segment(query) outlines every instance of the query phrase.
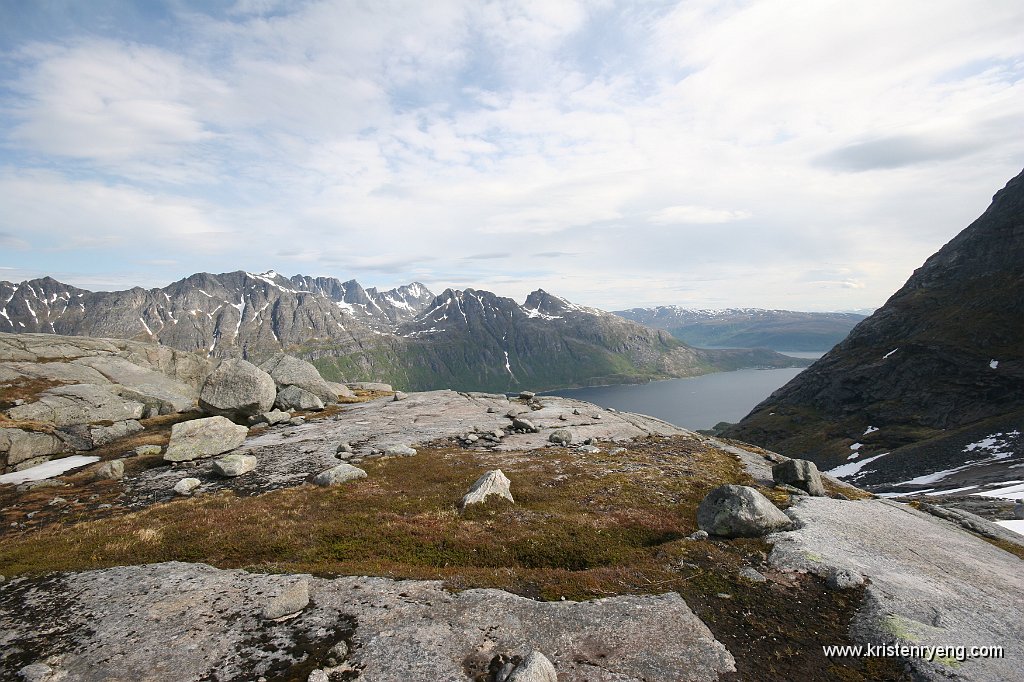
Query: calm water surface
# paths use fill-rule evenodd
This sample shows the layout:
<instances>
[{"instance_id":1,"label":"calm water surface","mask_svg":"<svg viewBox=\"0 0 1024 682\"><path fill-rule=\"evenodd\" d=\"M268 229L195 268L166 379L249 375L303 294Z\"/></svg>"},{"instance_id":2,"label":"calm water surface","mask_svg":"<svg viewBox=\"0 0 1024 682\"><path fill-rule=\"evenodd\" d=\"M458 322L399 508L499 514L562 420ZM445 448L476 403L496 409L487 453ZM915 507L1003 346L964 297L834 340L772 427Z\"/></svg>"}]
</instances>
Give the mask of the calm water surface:
<instances>
[{"instance_id":1,"label":"calm water surface","mask_svg":"<svg viewBox=\"0 0 1024 682\"><path fill-rule=\"evenodd\" d=\"M668 380L636 385L621 385L552 391L548 394L588 401L601 406L653 416L688 429L707 429L721 421L736 422L747 414L753 407L802 371L802 368L760 370L749 369L705 375L691 378ZM787 355L816 358L822 353L793 353Z\"/></svg>"}]
</instances>

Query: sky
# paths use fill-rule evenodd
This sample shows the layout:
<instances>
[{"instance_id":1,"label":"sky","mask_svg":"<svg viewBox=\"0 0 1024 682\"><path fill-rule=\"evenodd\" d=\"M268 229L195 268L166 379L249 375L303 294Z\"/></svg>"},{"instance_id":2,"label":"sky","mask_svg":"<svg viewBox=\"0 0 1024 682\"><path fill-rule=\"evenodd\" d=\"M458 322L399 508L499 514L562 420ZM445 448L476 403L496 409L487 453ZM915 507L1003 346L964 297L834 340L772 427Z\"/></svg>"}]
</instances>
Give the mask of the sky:
<instances>
[{"instance_id":1,"label":"sky","mask_svg":"<svg viewBox=\"0 0 1024 682\"><path fill-rule=\"evenodd\" d=\"M0 0L0 279L15 281L46 275L91 290L163 286L195 272L266 271L339 277L386 288L417 280L438 292L447 287L485 289L520 300L537 287L604 310L656 305L844 310L877 308L930 255L982 213L994 193L1024 166L1024 4L1017 0L907 0L483 1L89 0Z\"/></svg>"}]
</instances>

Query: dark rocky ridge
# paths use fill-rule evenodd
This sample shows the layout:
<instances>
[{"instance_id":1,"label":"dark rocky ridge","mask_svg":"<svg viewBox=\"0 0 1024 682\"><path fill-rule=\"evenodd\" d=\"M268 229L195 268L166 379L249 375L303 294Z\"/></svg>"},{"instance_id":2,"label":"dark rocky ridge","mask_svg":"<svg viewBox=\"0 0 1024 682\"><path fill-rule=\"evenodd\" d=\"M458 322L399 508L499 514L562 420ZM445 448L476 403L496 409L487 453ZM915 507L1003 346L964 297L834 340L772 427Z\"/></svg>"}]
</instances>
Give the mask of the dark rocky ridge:
<instances>
[{"instance_id":1,"label":"dark rocky ridge","mask_svg":"<svg viewBox=\"0 0 1024 682\"><path fill-rule=\"evenodd\" d=\"M1024 410L1024 172L998 192L986 212L930 258L882 308L858 325L842 343L759 405L727 434L792 456L809 458L826 468L847 462L853 442L864 442L859 451L863 457L892 451L894 461L903 448L927 442L937 450L961 428ZM942 468L922 460L921 468L901 466L896 480ZM885 459L875 464L884 477Z\"/></svg>"}]
</instances>

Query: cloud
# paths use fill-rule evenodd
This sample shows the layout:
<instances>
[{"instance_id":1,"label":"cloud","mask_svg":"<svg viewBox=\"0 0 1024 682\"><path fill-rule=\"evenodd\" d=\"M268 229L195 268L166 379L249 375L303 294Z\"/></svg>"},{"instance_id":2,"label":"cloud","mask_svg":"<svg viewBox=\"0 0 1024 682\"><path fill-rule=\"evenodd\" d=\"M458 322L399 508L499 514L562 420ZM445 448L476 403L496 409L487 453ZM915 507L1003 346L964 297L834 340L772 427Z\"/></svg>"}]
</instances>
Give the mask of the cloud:
<instances>
[{"instance_id":1,"label":"cloud","mask_svg":"<svg viewBox=\"0 0 1024 682\"><path fill-rule=\"evenodd\" d=\"M492 252L490 253L481 253L463 257L463 260L490 260L509 258L512 254L508 252Z\"/></svg>"},{"instance_id":2,"label":"cloud","mask_svg":"<svg viewBox=\"0 0 1024 682\"><path fill-rule=\"evenodd\" d=\"M20 250L25 250L31 247L29 242L8 232L0 232L0 247L7 249Z\"/></svg>"},{"instance_id":3,"label":"cloud","mask_svg":"<svg viewBox=\"0 0 1024 682\"><path fill-rule=\"evenodd\" d=\"M709 224L733 222L750 218L752 214L748 211L739 210L717 209L698 206L679 205L667 207L656 212L648 219L651 223L659 225L682 224Z\"/></svg>"}]
</instances>

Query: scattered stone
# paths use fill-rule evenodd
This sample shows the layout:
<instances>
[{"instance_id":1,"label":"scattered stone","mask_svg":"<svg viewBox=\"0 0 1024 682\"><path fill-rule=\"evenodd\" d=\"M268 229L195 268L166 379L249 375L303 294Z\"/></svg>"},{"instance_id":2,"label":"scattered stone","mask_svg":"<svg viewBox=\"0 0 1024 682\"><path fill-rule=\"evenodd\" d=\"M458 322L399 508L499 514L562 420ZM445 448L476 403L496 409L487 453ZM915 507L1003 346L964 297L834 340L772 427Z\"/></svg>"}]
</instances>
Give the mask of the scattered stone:
<instances>
[{"instance_id":1,"label":"scattered stone","mask_svg":"<svg viewBox=\"0 0 1024 682\"><path fill-rule=\"evenodd\" d=\"M350 444L347 442L342 442L337 446L336 451L337 454L346 453L353 453L354 451Z\"/></svg>"},{"instance_id":2,"label":"scattered stone","mask_svg":"<svg viewBox=\"0 0 1024 682\"><path fill-rule=\"evenodd\" d=\"M704 530L698 530L691 534L692 535L687 536L687 540L695 541L699 541L708 540L709 536L708 532Z\"/></svg>"},{"instance_id":3,"label":"scattered stone","mask_svg":"<svg viewBox=\"0 0 1024 682\"><path fill-rule=\"evenodd\" d=\"M64 497L57 496L57 497L52 498L48 504L48 506L55 506L65 504L68 502Z\"/></svg>"},{"instance_id":4,"label":"scattered stone","mask_svg":"<svg viewBox=\"0 0 1024 682\"><path fill-rule=\"evenodd\" d=\"M593 417L593 419L598 420L602 419L602 415L600 414L594 414Z\"/></svg>"},{"instance_id":5,"label":"scattered stone","mask_svg":"<svg viewBox=\"0 0 1024 682\"><path fill-rule=\"evenodd\" d=\"M181 480L173 487L173 491L177 494L183 496L188 496L192 495L195 489L199 487L202 484L198 478L185 478Z\"/></svg>"},{"instance_id":6,"label":"scattered stone","mask_svg":"<svg viewBox=\"0 0 1024 682\"><path fill-rule=\"evenodd\" d=\"M34 663L24 667L19 670L19 675L24 682L49 682L52 678L54 671L50 666L42 663Z\"/></svg>"},{"instance_id":7,"label":"scattered stone","mask_svg":"<svg viewBox=\"0 0 1024 682\"><path fill-rule=\"evenodd\" d=\"M384 454L388 456L413 456L417 454L416 450L404 444L395 444L384 447Z\"/></svg>"},{"instance_id":8,"label":"scattered stone","mask_svg":"<svg viewBox=\"0 0 1024 682\"><path fill-rule=\"evenodd\" d=\"M493 414L498 412L497 408L493 406L489 406L486 411L489 414Z\"/></svg>"},{"instance_id":9,"label":"scattered stone","mask_svg":"<svg viewBox=\"0 0 1024 682\"><path fill-rule=\"evenodd\" d=\"M535 425L528 419L517 417L512 417L512 426L513 430L525 432L531 432L536 433L540 431L539 427Z\"/></svg>"},{"instance_id":10,"label":"scattered stone","mask_svg":"<svg viewBox=\"0 0 1024 682\"><path fill-rule=\"evenodd\" d=\"M739 572L740 577L753 582L759 583L763 583L767 582L767 578L755 569L749 566L747 567L743 567Z\"/></svg>"},{"instance_id":11,"label":"scattered stone","mask_svg":"<svg viewBox=\"0 0 1024 682\"><path fill-rule=\"evenodd\" d=\"M577 415L577 416L581 414L578 408L574 408L572 412L573 415Z\"/></svg>"},{"instance_id":12,"label":"scattered stone","mask_svg":"<svg viewBox=\"0 0 1024 682\"><path fill-rule=\"evenodd\" d=\"M142 445L135 448L134 451L137 456L151 456L160 455L162 451L161 445Z\"/></svg>"},{"instance_id":13,"label":"scattered stone","mask_svg":"<svg viewBox=\"0 0 1024 682\"><path fill-rule=\"evenodd\" d=\"M199 404L202 409L211 414L229 417L242 418L269 411L274 404L277 393L275 381L267 372L244 360L238 359L230 359L222 362L206 378L200 391Z\"/></svg>"},{"instance_id":14,"label":"scattered stone","mask_svg":"<svg viewBox=\"0 0 1024 682\"><path fill-rule=\"evenodd\" d=\"M349 648L346 642L343 640L335 644L329 651L327 657L329 665L336 666L341 664L348 656Z\"/></svg>"},{"instance_id":15,"label":"scattered stone","mask_svg":"<svg viewBox=\"0 0 1024 682\"><path fill-rule=\"evenodd\" d=\"M367 475L365 471L359 468L346 463L341 463L317 474L313 479L313 483L319 486L326 487L340 484L360 478L365 478Z\"/></svg>"},{"instance_id":16,"label":"scattered stone","mask_svg":"<svg viewBox=\"0 0 1024 682\"><path fill-rule=\"evenodd\" d=\"M407 394L401 391L396 391L392 400L396 402L404 400L408 398Z\"/></svg>"},{"instance_id":17,"label":"scattered stone","mask_svg":"<svg viewBox=\"0 0 1024 682\"><path fill-rule=\"evenodd\" d=\"M235 454L230 454L213 461L213 469L216 474L226 477L236 477L254 470L257 464L257 458L251 455Z\"/></svg>"},{"instance_id":18,"label":"scattered stone","mask_svg":"<svg viewBox=\"0 0 1024 682\"><path fill-rule=\"evenodd\" d=\"M615 447L615 448L610 449L609 454L614 455L620 454L624 452L626 452L626 448L620 447Z\"/></svg>"},{"instance_id":19,"label":"scattered stone","mask_svg":"<svg viewBox=\"0 0 1024 682\"><path fill-rule=\"evenodd\" d=\"M96 470L94 476L98 479L113 480L117 481L122 479L124 475L124 462L121 460L113 460L102 463Z\"/></svg>"},{"instance_id":20,"label":"scattered stone","mask_svg":"<svg viewBox=\"0 0 1024 682\"><path fill-rule=\"evenodd\" d=\"M827 495L822 483L820 474L815 464L807 460L799 459L789 459L789 460L776 464L772 468L773 479L776 483L789 484L805 491L812 496L823 496Z\"/></svg>"},{"instance_id":21,"label":"scattered stone","mask_svg":"<svg viewBox=\"0 0 1024 682\"><path fill-rule=\"evenodd\" d=\"M589 454L596 454L601 452L600 448L592 445L583 445L578 447L578 451L582 453Z\"/></svg>"},{"instance_id":22,"label":"scattered stone","mask_svg":"<svg viewBox=\"0 0 1024 682\"><path fill-rule=\"evenodd\" d=\"M316 669L311 672L307 678L307 682L330 682L330 677L328 673L324 670L320 669Z\"/></svg>"},{"instance_id":23,"label":"scattered stone","mask_svg":"<svg viewBox=\"0 0 1024 682\"><path fill-rule=\"evenodd\" d=\"M288 424L293 426L297 426L305 424L305 418L301 416L292 417L288 420Z\"/></svg>"},{"instance_id":24,"label":"scattered stone","mask_svg":"<svg viewBox=\"0 0 1024 682\"><path fill-rule=\"evenodd\" d=\"M558 682L557 671L553 665L541 652L534 650L518 665L506 679L507 682Z\"/></svg>"},{"instance_id":25,"label":"scattered stone","mask_svg":"<svg viewBox=\"0 0 1024 682\"><path fill-rule=\"evenodd\" d=\"M327 381L326 383L338 399L339 398L352 398L356 397L354 392L346 385L339 383Z\"/></svg>"},{"instance_id":26,"label":"scattered stone","mask_svg":"<svg viewBox=\"0 0 1024 682\"><path fill-rule=\"evenodd\" d=\"M863 575L851 570L834 568L830 570L826 579L826 584L830 589L837 590L841 590L850 589L862 586L865 582Z\"/></svg>"},{"instance_id":27,"label":"scattered stone","mask_svg":"<svg viewBox=\"0 0 1024 682\"><path fill-rule=\"evenodd\" d=\"M560 414L557 418L561 421L568 421L569 417L568 416L564 414Z\"/></svg>"},{"instance_id":28,"label":"scattered stone","mask_svg":"<svg viewBox=\"0 0 1024 682\"><path fill-rule=\"evenodd\" d=\"M284 590L281 594L270 601L263 609L263 618L270 620L274 620L297 613L305 608L310 601L308 580L300 580Z\"/></svg>"},{"instance_id":29,"label":"scattered stone","mask_svg":"<svg viewBox=\"0 0 1024 682\"><path fill-rule=\"evenodd\" d=\"M573 441L573 434L567 429L557 429L550 434L548 440L553 443L564 446L570 445Z\"/></svg>"},{"instance_id":30,"label":"scattered stone","mask_svg":"<svg viewBox=\"0 0 1024 682\"><path fill-rule=\"evenodd\" d=\"M536 397L536 393L529 391L521 391L518 398L525 400L531 400Z\"/></svg>"},{"instance_id":31,"label":"scattered stone","mask_svg":"<svg viewBox=\"0 0 1024 682\"><path fill-rule=\"evenodd\" d=\"M164 461L179 462L217 455L240 446L244 441L249 430L244 426L234 424L222 415L173 424L169 445L163 457Z\"/></svg>"},{"instance_id":32,"label":"scattered stone","mask_svg":"<svg viewBox=\"0 0 1024 682\"><path fill-rule=\"evenodd\" d=\"M1024 520L1024 499L1018 499L1015 504L1013 510L1014 519L1019 520Z\"/></svg>"},{"instance_id":33,"label":"scattered stone","mask_svg":"<svg viewBox=\"0 0 1024 682\"><path fill-rule=\"evenodd\" d=\"M515 503L510 490L510 481L500 469L486 472L472 485L460 502L460 507L464 508L471 504L483 503L489 495L496 495L506 499L510 502Z\"/></svg>"},{"instance_id":34,"label":"scattered stone","mask_svg":"<svg viewBox=\"0 0 1024 682\"><path fill-rule=\"evenodd\" d=\"M723 485L711 491L698 506L697 519L699 527L712 535L734 538L739 537L759 537L775 531L786 529L792 526L792 521L767 498L755 489L747 486L731 485Z\"/></svg>"}]
</instances>

